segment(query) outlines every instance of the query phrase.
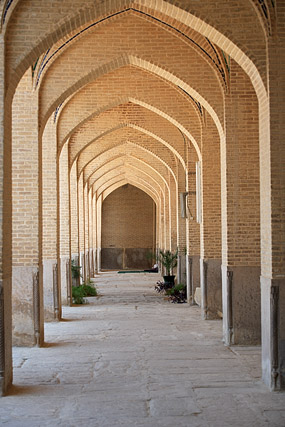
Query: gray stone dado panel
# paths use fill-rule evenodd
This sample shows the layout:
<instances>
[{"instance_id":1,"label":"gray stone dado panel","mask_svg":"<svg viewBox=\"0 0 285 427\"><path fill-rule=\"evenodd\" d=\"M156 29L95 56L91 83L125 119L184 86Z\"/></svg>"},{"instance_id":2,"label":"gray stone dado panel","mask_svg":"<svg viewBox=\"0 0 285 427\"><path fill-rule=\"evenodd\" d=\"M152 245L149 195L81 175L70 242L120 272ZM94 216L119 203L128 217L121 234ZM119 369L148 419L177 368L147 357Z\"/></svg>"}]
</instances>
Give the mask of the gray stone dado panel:
<instances>
[{"instance_id":1,"label":"gray stone dado panel","mask_svg":"<svg viewBox=\"0 0 285 427\"><path fill-rule=\"evenodd\" d=\"M44 303L44 321L55 321L54 293L53 278L53 267L57 262L57 260L53 259L54 260L48 259L43 261L43 281Z\"/></svg>"},{"instance_id":2,"label":"gray stone dado panel","mask_svg":"<svg viewBox=\"0 0 285 427\"><path fill-rule=\"evenodd\" d=\"M196 256L191 256L192 260L193 276L193 284L194 294L197 287L200 287L200 256L198 255L194 255Z\"/></svg>"},{"instance_id":3,"label":"gray stone dado panel","mask_svg":"<svg viewBox=\"0 0 285 427\"><path fill-rule=\"evenodd\" d=\"M125 251L124 263L124 267L128 269L146 269L151 268L150 262L147 258L147 254L151 251L151 249L145 248L126 248Z\"/></svg>"},{"instance_id":4,"label":"gray stone dado panel","mask_svg":"<svg viewBox=\"0 0 285 427\"><path fill-rule=\"evenodd\" d=\"M183 254L178 256L177 273L177 283L184 284L185 286L186 282L186 255Z\"/></svg>"},{"instance_id":5,"label":"gray stone dado panel","mask_svg":"<svg viewBox=\"0 0 285 427\"><path fill-rule=\"evenodd\" d=\"M13 341L13 345L18 346L32 346L36 344L36 340L34 322L34 308L33 303L34 299L33 292L33 275L38 269L34 267L13 267L12 274L12 321Z\"/></svg>"},{"instance_id":6,"label":"gray stone dado panel","mask_svg":"<svg viewBox=\"0 0 285 427\"><path fill-rule=\"evenodd\" d=\"M68 273L67 269L69 266L68 261L69 263L69 257L61 257L60 260L60 276L61 284L60 282L61 288L61 304L64 305L68 305L70 301L69 300L69 293L70 293L68 280L69 282L69 271Z\"/></svg>"},{"instance_id":7,"label":"gray stone dado panel","mask_svg":"<svg viewBox=\"0 0 285 427\"><path fill-rule=\"evenodd\" d=\"M262 321L262 372L263 380L271 390L285 390L285 279L270 279L261 276L261 293Z\"/></svg>"},{"instance_id":8,"label":"gray stone dado panel","mask_svg":"<svg viewBox=\"0 0 285 427\"><path fill-rule=\"evenodd\" d=\"M186 276L187 296L187 300L189 304L193 305L197 304L194 301L195 290L200 287L200 258L199 256L187 255L186 258Z\"/></svg>"},{"instance_id":9,"label":"gray stone dado panel","mask_svg":"<svg viewBox=\"0 0 285 427\"><path fill-rule=\"evenodd\" d=\"M260 267L254 267L244 266L234 267L222 266L223 298L223 318L224 340L227 345L235 344L240 345L253 345L260 344L261 340L261 305L260 282Z\"/></svg>"},{"instance_id":10,"label":"gray stone dado panel","mask_svg":"<svg viewBox=\"0 0 285 427\"><path fill-rule=\"evenodd\" d=\"M102 248L101 255L101 269L112 269L116 270L129 269L147 269L151 267L150 262L147 257L147 254L152 250L145 248Z\"/></svg>"},{"instance_id":11,"label":"gray stone dado panel","mask_svg":"<svg viewBox=\"0 0 285 427\"><path fill-rule=\"evenodd\" d=\"M213 259L208 259L206 260L200 259L200 266L201 288L201 298L202 318L209 320L218 319L221 317L222 309L222 283L221 264L221 260Z\"/></svg>"},{"instance_id":12,"label":"gray stone dado panel","mask_svg":"<svg viewBox=\"0 0 285 427\"><path fill-rule=\"evenodd\" d=\"M108 269L119 270L123 269L123 248L102 248L101 251L101 269Z\"/></svg>"}]
</instances>

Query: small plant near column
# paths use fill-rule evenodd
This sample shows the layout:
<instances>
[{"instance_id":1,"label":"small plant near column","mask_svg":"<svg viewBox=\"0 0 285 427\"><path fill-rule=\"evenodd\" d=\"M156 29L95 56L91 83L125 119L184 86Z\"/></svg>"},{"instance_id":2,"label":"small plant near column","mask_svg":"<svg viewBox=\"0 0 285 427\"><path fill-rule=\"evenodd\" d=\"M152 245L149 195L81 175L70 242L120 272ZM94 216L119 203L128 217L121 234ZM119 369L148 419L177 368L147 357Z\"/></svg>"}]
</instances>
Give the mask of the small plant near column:
<instances>
[{"instance_id":1,"label":"small plant near column","mask_svg":"<svg viewBox=\"0 0 285 427\"><path fill-rule=\"evenodd\" d=\"M73 304L86 304L87 302L86 297L94 296L98 296L98 293L96 287L91 283L93 282L88 281L88 282L78 286L73 286L72 289L72 294Z\"/></svg>"},{"instance_id":2,"label":"small plant near column","mask_svg":"<svg viewBox=\"0 0 285 427\"><path fill-rule=\"evenodd\" d=\"M72 285L74 286L78 286L79 284L79 280L81 276L81 266L77 265L74 259L72 259L71 262L71 267Z\"/></svg>"},{"instance_id":3,"label":"small plant near column","mask_svg":"<svg viewBox=\"0 0 285 427\"><path fill-rule=\"evenodd\" d=\"M166 282L158 281L156 284L155 288L156 292L161 293L167 295L169 300L174 303L185 303L187 299L186 285L184 284L179 284L171 286L172 285Z\"/></svg>"},{"instance_id":4,"label":"small plant near column","mask_svg":"<svg viewBox=\"0 0 285 427\"><path fill-rule=\"evenodd\" d=\"M178 284L178 285L166 290L166 295L168 295L171 302L176 303L185 303L187 298L186 291L186 285L182 284Z\"/></svg>"},{"instance_id":5,"label":"small plant near column","mask_svg":"<svg viewBox=\"0 0 285 427\"><path fill-rule=\"evenodd\" d=\"M87 302L86 297L92 296L96 296L98 295L97 290L92 282L89 279L87 282L83 282L80 286L79 281L79 280L81 276L81 266L78 266L75 262L75 260L72 260L71 263L72 284L72 300L73 304L86 304Z\"/></svg>"},{"instance_id":6,"label":"small plant near column","mask_svg":"<svg viewBox=\"0 0 285 427\"><path fill-rule=\"evenodd\" d=\"M163 276L165 282L159 281L156 283L155 290L159 293L164 293L168 296L170 301L176 303L182 303L186 302L186 285L182 284L178 284L175 286L174 280L176 275L173 275L173 269L177 266L178 248L173 254L170 250L160 251L159 254L159 259L165 269L167 275Z\"/></svg>"},{"instance_id":7,"label":"small plant near column","mask_svg":"<svg viewBox=\"0 0 285 427\"><path fill-rule=\"evenodd\" d=\"M166 275L162 277L164 278L164 282L167 283L172 284L171 288L174 284L175 275L173 275L173 269L177 266L178 250L178 248L174 253L169 250L165 250L165 251L160 250L159 255L159 259L165 269L166 273Z\"/></svg>"}]
</instances>

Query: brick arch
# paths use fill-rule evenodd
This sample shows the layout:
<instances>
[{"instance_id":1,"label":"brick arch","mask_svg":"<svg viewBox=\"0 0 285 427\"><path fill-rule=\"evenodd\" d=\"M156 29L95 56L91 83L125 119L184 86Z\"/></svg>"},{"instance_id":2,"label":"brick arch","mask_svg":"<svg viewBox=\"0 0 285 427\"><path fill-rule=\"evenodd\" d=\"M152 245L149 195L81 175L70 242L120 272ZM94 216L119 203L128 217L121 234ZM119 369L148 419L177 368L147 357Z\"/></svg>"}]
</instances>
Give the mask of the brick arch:
<instances>
[{"instance_id":1,"label":"brick arch","mask_svg":"<svg viewBox=\"0 0 285 427\"><path fill-rule=\"evenodd\" d=\"M112 180L116 180L123 177L124 178L128 177L128 176L125 170L121 169L120 170L116 170L116 173L110 173L113 171L110 171L104 175L104 180L101 185L100 180L98 180L93 183L92 187L93 191L101 191L100 188L102 189L109 186L109 184ZM158 186L159 190L162 190L160 186L158 184L152 177L145 173L144 175L136 175L135 175L130 178L136 178L138 181L141 180L144 182L145 186L153 191L154 191L158 198L159 191L156 189ZM145 174L147 177L147 179L143 178Z\"/></svg>"},{"instance_id":2,"label":"brick arch","mask_svg":"<svg viewBox=\"0 0 285 427\"><path fill-rule=\"evenodd\" d=\"M167 177L165 178L156 168L145 161L137 158L133 154L132 156L128 156L128 158L132 157L138 164L142 164L140 171L144 176L146 169L152 171L157 177L155 178L155 182L158 182L158 176L162 180L167 190L167 198L164 194L164 199L168 200L167 205L167 221L169 228L169 230L173 230L176 236L177 231L176 229L177 225L175 221L173 223L173 219L171 213L172 210L177 208L178 196L178 183L176 178L174 174L171 174L173 179L172 183L167 181ZM110 173L109 166L103 163L102 170L102 174L100 170L98 175L96 175L97 171L91 176L92 180L88 185L94 190L94 184L97 190L96 183L100 186L102 180L102 185L104 185L105 180L108 181L106 178L106 174ZM118 164L116 168L116 163L110 165L113 171L115 167L116 171L118 171ZM117 157L114 161L115 162L122 159ZM161 191L164 191L162 186L160 184ZM125 168L120 165L120 170ZM153 176L148 173L147 177ZM106 168L106 172L104 174L104 168ZM132 162L130 165L134 167ZM170 185L173 187L171 191Z\"/></svg>"},{"instance_id":3,"label":"brick arch","mask_svg":"<svg viewBox=\"0 0 285 427\"><path fill-rule=\"evenodd\" d=\"M141 183L137 181L133 180L129 178L121 178L123 179L119 179L108 186L108 188L104 190L104 189L97 191L97 195L99 198L102 194L102 201L104 201L107 196L117 189L121 187L126 184L130 184L140 189L144 192L149 195L155 204L157 213L157 217L160 217L160 212L161 198L158 198L156 194L150 189ZM159 233L157 233L156 241L157 240L159 239Z\"/></svg>"},{"instance_id":4,"label":"brick arch","mask_svg":"<svg viewBox=\"0 0 285 427\"><path fill-rule=\"evenodd\" d=\"M156 206L157 209L158 207L158 200L151 191L138 183L132 183L128 180L127 179L123 180L111 185L108 189L109 190L104 190L103 193L99 193L98 196L102 195L103 202L107 196L117 189L128 183L129 183L140 189L150 196L154 202Z\"/></svg>"},{"instance_id":5,"label":"brick arch","mask_svg":"<svg viewBox=\"0 0 285 427\"><path fill-rule=\"evenodd\" d=\"M172 176L176 184L177 184L177 179L173 171L169 165L160 157L158 156L154 153L148 150L144 147L138 145L132 142L127 142L123 144L122 145L122 149L124 146L129 147L133 146L137 150L146 152L151 158L155 159L156 163L158 160L169 172ZM88 161L84 167L84 181L85 183L88 179L90 175L90 172L87 176L86 169L90 164L91 170L93 169L92 163L96 161L100 161L104 162L103 156L107 156L109 157L115 149L120 149L120 145L115 147L110 149L103 152L103 153Z\"/></svg>"},{"instance_id":6,"label":"brick arch","mask_svg":"<svg viewBox=\"0 0 285 427\"><path fill-rule=\"evenodd\" d=\"M179 122L186 124L189 119L193 122L197 123L201 129L202 123L201 106L197 104L193 99L177 86L141 68L135 67L128 65L125 67L121 67L112 72L106 73L100 78L87 84L69 98L65 105L60 108L57 116L58 134L58 142L61 146L79 127L83 126L86 121L91 120L97 115L122 103L126 103L130 101L139 104L142 102L151 109L154 105L164 115L175 118ZM164 98L158 101L157 96L152 95L158 91L164 92ZM101 100L102 90L105 92L103 101ZM121 86L118 86L118 78L121 82ZM148 89L147 94L145 88L146 84ZM182 111L182 116L177 112Z\"/></svg>"},{"instance_id":7,"label":"brick arch","mask_svg":"<svg viewBox=\"0 0 285 427\"><path fill-rule=\"evenodd\" d=\"M181 0L179 4L173 0L157 2L150 0L146 3L140 0L123 2L122 0L117 0L116 5L112 3L95 5L91 0L80 1L66 1L58 14L48 11L48 5L42 6L42 10L37 3L39 13L35 18L30 17L29 25L26 25L27 11L23 1L20 8L15 7L12 16L16 14L19 22L26 30L28 36L24 37L23 30L21 35L23 46L19 43L15 52L11 52L9 60L11 66L15 71L9 90L11 98L19 80L26 70L28 66L32 65L41 54L58 40L68 35L71 31L81 27L94 20L102 18L112 12L120 11L134 4L141 10L145 10L154 16L159 14L186 25L208 38L233 58L246 72L251 78L254 86L258 94L262 95L264 85L260 80L260 74L255 63L261 48L255 44L247 48L245 27L251 32L253 22L255 26L254 31L263 40L262 27L259 22L255 24L256 13L251 2L244 0L243 6L236 10L235 4L225 0L220 0L218 4L203 2L192 4L190 11L188 2ZM16 36L13 32L13 27L10 20L6 28L6 38L14 45ZM233 28L231 20L237 17L244 23L240 28ZM229 19L223 20L225 14L220 14L220 9L228 10ZM34 28L33 37L29 36L29 28ZM264 69L266 57L262 58ZM47 29L43 35L43 28ZM41 25L43 19L45 26ZM31 46L28 51L26 46ZM259 77L254 79L257 73ZM41 21L41 12L43 16Z\"/></svg>"},{"instance_id":8,"label":"brick arch","mask_svg":"<svg viewBox=\"0 0 285 427\"><path fill-rule=\"evenodd\" d=\"M89 179L89 184L91 188L95 182L99 179L104 177L106 173L116 169L117 167L121 167L127 171L125 172L129 172L129 168L126 165L126 161L131 160L135 163L129 166L132 168L138 170L144 173L146 169L150 172L151 171L163 181L168 190L169 197L170 195L170 189L169 185L167 181L160 172L159 172L153 167L142 160L130 155L122 155L112 159L107 163L105 163L98 168L91 175ZM136 166L136 164L141 166L141 169ZM151 176L149 173L146 175Z\"/></svg>"},{"instance_id":9,"label":"brick arch","mask_svg":"<svg viewBox=\"0 0 285 427\"><path fill-rule=\"evenodd\" d=\"M176 164L174 156L167 148L162 145L158 147L159 151L156 151L154 145L158 145L153 139L148 137L144 134L140 134L137 136L141 138L141 141L136 138L132 138L132 134L127 134L125 138L122 139L122 134L117 142L113 135L108 138L101 141L100 145L93 147L95 146L90 145L86 150L82 152L82 157L79 157L77 166L79 170L83 170L84 167L88 161L95 158L100 155L105 156L108 150L116 150L120 151L120 147L126 146L127 143L129 147L135 147L142 153L145 151L149 156L149 152L152 153L153 157L163 160L165 164L167 164L170 169L176 168Z\"/></svg>"},{"instance_id":10,"label":"brick arch","mask_svg":"<svg viewBox=\"0 0 285 427\"><path fill-rule=\"evenodd\" d=\"M128 102L141 106L166 119L184 134L185 134L188 139L193 145L197 153L199 159L201 159L200 145L196 139L191 132L187 129L178 121L164 112L152 105L148 104L145 102L132 97L126 98L120 98L115 101L111 104L109 104L101 108L81 123L77 126L71 131L71 135L69 135L69 141L73 141L71 136L73 132L80 132L81 127L90 120L95 117L102 113L107 111L115 107ZM59 149L59 153L63 146L63 145Z\"/></svg>"},{"instance_id":11,"label":"brick arch","mask_svg":"<svg viewBox=\"0 0 285 427\"><path fill-rule=\"evenodd\" d=\"M167 189L168 199L171 200L171 193L170 186L165 177L156 169L152 166L145 162L145 161L138 158L133 155L121 155L110 159L109 164L104 164L99 167L91 174L90 178L91 182L88 184L91 188L96 181L100 178L102 178L109 172L118 166L122 166L126 167L126 171L128 171L127 167L124 165L126 160L128 161L130 158L136 164L142 166L142 169L136 168L144 172L146 167L148 170L153 171L154 175L160 177L160 179L164 184ZM177 188L177 181L176 186Z\"/></svg>"},{"instance_id":12,"label":"brick arch","mask_svg":"<svg viewBox=\"0 0 285 427\"><path fill-rule=\"evenodd\" d=\"M171 145L183 156L186 144L185 138L179 129L170 122L167 118L155 113L142 103L133 103L129 102L124 104L120 104L94 117L79 128L77 130L69 141L69 145L70 159L74 160L78 155L79 151L83 149L90 142L110 129L118 128L123 125L143 128L150 133L151 132L167 142L170 141ZM201 128L197 129L201 132Z\"/></svg>"},{"instance_id":13,"label":"brick arch","mask_svg":"<svg viewBox=\"0 0 285 427\"><path fill-rule=\"evenodd\" d=\"M109 129L105 132L92 140L82 148L80 149L76 155L72 158L70 164L70 168L82 152L92 144L93 144L97 141L100 141L100 139L122 129L127 128L131 128L136 130L143 134L147 135L156 140L162 144L166 147L179 159L182 164L183 167L186 171L186 165L184 160L179 152L166 141L163 140L163 139L156 135L141 127L135 126L137 125L127 124L119 124L119 125L113 128Z\"/></svg>"},{"instance_id":14,"label":"brick arch","mask_svg":"<svg viewBox=\"0 0 285 427\"><path fill-rule=\"evenodd\" d=\"M116 171L118 173L108 179L108 174L105 175L102 184L98 183L98 180L93 183L92 190L97 192L104 193L105 189L112 185L113 181L121 180L126 178L126 175L123 171ZM175 226L172 228L170 199L169 199L168 205L168 209L166 209L166 219L164 223L164 228L168 230L165 234L165 242L169 240L170 248L171 246L171 235L174 231L175 236L178 231ZM143 183L146 187L153 191L158 184L156 180L154 180L150 175L146 174L144 170L140 170L142 176L136 175L137 182ZM164 194L163 188L160 187L160 193L163 194L164 202L165 204L167 199ZM134 176L128 177L127 178L129 181L133 180ZM159 193L155 190L157 194L158 199L162 199L159 197ZM142 177L145 175L148 175L146 180Z\"/></svg>"},{"instance_id":15,"label":"brick arch","mask_svg":"<svg viewBox=\"0 0 285 427\"><path fill-rule=\"evenodd\" d=\"M66 81L63 86L62 80L59 79L61 71L59 65L54 73L54 78L46 79L42 89L42 94L40 98L40 130L42 131L48 119L57 108L60 105L67 99L86 85L95 80L123 67L130 66L137 67L153 74L171 83L185 92L202 105L214 117L218 117L221 124L223 120L223 105L224 101L222 92L213 73L208 66L199 71L193 64L192 74L188 68L189 64L184 64L184 60L182 57L179 64L169 58L165 55L163 59L165 63L160 65L160 58L154 56L154 49L148 56L141 48L138 53L144 55L138 56L127 53L118 53L115 50L112 54L112 59L105 60L103 52L101 52L100 64L91 61L82 71L79 78L74 75L70 81ZM208 84L199 88L201 72L201 70ZM53 81L57 82L58 87L51 83ZM74 67L76 66L74 57L73 56ZM73 64L69 64L69 67L73 68Z\"/></svg>"},{"instance_id":16,"label":"brick arch","mask_svg":"<svg viewBox=\"0 0 285 427\"><path fill-rule=\"evenodd\" d=\"M195 99L206 109L213 119L217 127L221 139L224 138L224 133L222 124L217 114L210 104L194 89L189 85L178 78L168 71L162 69L158 65L152 64L145 60L128 55L123 55L115 60L108 63L98 69L93 71L82 79L73 87L69 89L57 99L50 108L46 116L46 120L56 108L65 98L70 96L92 80L104 74L124 66L129 65L137 66L153 73L160 77L180 86L185 91L191 95ZM193 138L189 131L175 121L174 119L170 118L170 121L176 126L193 142ZM198 145L194 143L196 150L198 149ZM201 156L198 151L199 159ZM41 133L43 132L43 128L41 128Z\"/></svg>"},{"instance_id":17,"label":"brick arch","mask_svg":"<svg viewBox=\"0 0 285 427\"><path fill-rule=\"evenodd\" d=\"M185 43L203 57L203 58L213 70L216 74L221 86L224 91L228 91L228 70L223 61L216 60L215 56L219 55L222 52L217 52L214 46L208 42L206 38L188 27L182 27L181 24L179 29L161 19L155 18L149 14L133 7L132 7L110 15L104 19L87 26L79 31L75 31L69 35L69 39L62 42L58 42L44 55L40 65L38 67L38 75L36 79L36 85L39 84L44 75L48 70L49 66L55 62L59 56L63 54L70 47L75 43L79 41L80 42L84 35L88 35L97 29L97 25L99 25L99 31L102 31L102 26L111 25L114 21L116 22L126 15L129 14L153 24L174 35L179 40Z\"/></svg>"},{"instance_id":18,"label":"brick arch","mask_svg":"<svg viewBox=\"0 0 285 427\"><path fill-rule=\"evenodd\" d=\"M274 26L274 8L272 2L272 1L265 0L262 2L258 0L251 0L252 5L254 6L255 10L264 32L265 37L271 36L274 30L273 28Z\"/></svg>"}]
</instances>

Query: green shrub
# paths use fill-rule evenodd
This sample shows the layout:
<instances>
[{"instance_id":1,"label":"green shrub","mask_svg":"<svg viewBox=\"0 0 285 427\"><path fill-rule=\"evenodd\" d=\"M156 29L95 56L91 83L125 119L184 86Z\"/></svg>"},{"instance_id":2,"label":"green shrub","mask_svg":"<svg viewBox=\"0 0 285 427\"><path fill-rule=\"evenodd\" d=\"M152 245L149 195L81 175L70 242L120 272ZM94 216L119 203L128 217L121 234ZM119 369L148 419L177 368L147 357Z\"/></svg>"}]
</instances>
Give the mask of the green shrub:
<instances>
[{"instance_id":1,"label":"green shrub","mask_svg":"<svg viewBox=\"0 0 285 427\"><path fill-rule=\"evenodd\" d=\"M96 296L98 295L97 290L95 287L89 284L87 284L83 283L82 286L85 293L85 296Z\"/></svg>"},{"instance_id":2,"label":"green shrub","mask_svg":"<svg viewBox=\"0 0 285 427\"><path fill-rule=\"evenodd\" d=\"M80 273L81 267L81 266L76 265L75 260L72 259L71 262L71 270L72 278L75 279L79 279L81 276L81 271Z\"/></svg>"},{"instance_id":3,"label":"green shrub","mask_svg":"<svg viewBox=\"0 0 285 427\"><path fill-rule=\"evenodd\" d=\"M72 289L72 295L73 303L76 304L85 304L86 302L86 301L84 297L86 296L85 292L82 286L82 285L78 286L73 286Z\"/></svg>"},{"instance_id":4,"label":"green shrub","mask_svg":"<svg viewBox=\"0 0 285 427\"><path fill-rule=\"evenodd\" d=\"M76 304L86 304L86 302L85 297L92 296L96 296L98 295L97 290L93 285L89 284L92 282L88 282L88 284L85 283L81 285L72 287L72 293L73 303Z\"/></svg>"}]
</instances>

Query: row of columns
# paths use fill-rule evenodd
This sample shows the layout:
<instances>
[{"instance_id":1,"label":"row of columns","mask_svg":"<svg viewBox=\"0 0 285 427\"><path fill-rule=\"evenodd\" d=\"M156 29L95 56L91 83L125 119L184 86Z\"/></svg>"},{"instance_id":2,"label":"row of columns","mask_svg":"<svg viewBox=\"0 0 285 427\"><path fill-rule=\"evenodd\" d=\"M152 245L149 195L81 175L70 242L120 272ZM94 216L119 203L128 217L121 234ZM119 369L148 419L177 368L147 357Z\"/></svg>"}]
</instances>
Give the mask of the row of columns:
<instances>
[{"instance_id":1,"label":"row of columns","mask_svg":"<svg viewBox=\"0 0 285 427\"><path fill-rule=\"evenodd\" d=\"M258 124L261 120L253 116L258 109L255 93L250 94L253 105L249 116L247 102L239 95L242 76L235 83L234 76L231 83L231 95L226 98L227 118L226 144L221 147L221 172L222 192L210 179L209 168L218 165L214 172L219 174L219 138L209 116L204 129L202 152L203 203L202 210L202 223L198 225L189 219L179 226L181 241L184 230L187 238L186 283L191 297L199 276L202 290L202 314L205 319L213 318L217 309L215 289L222 290L218 283L222 283L224 338L226 344L252 344L260 341L260 274L261 278L263 338L263 374L265 382L272 388L284 387L284 296L284 275L276 259L272 258L271 269L260 268L259 170ZM25 186L21 203L26 216L27 228L23 229L17 221L17 201L13 207L13 224L12 247L5 246L5 251L14 257L11 264L6 266L1 287L2 352L1 367L2 391L12 378L9 336L11 330L10 313L3 313L4 301L10 298L12 277L13 287L20 293L13 297L14 315L27 315L30 321L26 323L19 319L14 322L16 326L25 325L25 331L17 330L30 344L43 343L43 289L49 289L53 299L51 305L54 318L59 319L61 302L57 284L68 279L68 266L64 275L64 256L69 259L70 253L78 253L78 248L90 246L90 242L84 238L91 233L81 223L77 228L72 226L79 219L84 217L84 201L73 206L71 196L68 202L71 209L69 230L79 230L77 249L69 242L69 248L60 247L57 238L52 242L46 242L50 238L40 231L45 221L53 227L55 236L64 227L56 208L49 212L47 208L49 204L45 197L57 197L57 187L59 170L56 146L56 136L52 122L48 125L38 146L37 121L37 95L29 90L29 77L28 73L16 90L25 106L22 112L24 121L26 113L32 126L30 143L21 144L21 129L14 123L7 127L6 136L13 129L13 187L8 178L5 193L21 188L21 182L16 179L22 170L30 176L25 178ZM278 111L273 114L270 129L273 141L277 141L270 159L272 170L280 167L283 152L275 136ZM271 222L271 240L279 249L281 212L275 222ZM278 192L284 184L284 176L271 174L272 197L279 197ZM50 177L44 175L39 163L50 159L55 167L53 178L56 186L51 185ZM188 189L194 188L194 161L188 163ZM95 263L100 270L100 241L97 235L97 246L92 246L97 252ZM22 238L26 242L25 231L29 229L29 247L16 248ZM274 83L270 88L272 97L279 99L280 86ZM190 193L188 200L192 211L196 202ZM250 184L252 189L248 198L243 198L244 188L249 189ZM83 194L83 183L70 180L69 187L81 185ZM5 174L12 163L6 154ZM220 226L222 237L220 249L217 234ZM52 150L40 150L48 141ZM100 215L96 214L96 228L100 223ZM9 122L9 113L6 108L6 123ZM12 228L6 216L8 230ZM49 157L43 160L42 152ZM28 252L30 256L25 262L25 256ZM280 200L281 209L285 202ZM27 168L26 160L32 168ZM47 194L53 188L53 194ZM40 203L36 195L40 194ZM221 205L218 198L221 193ZM284 94L284 83L281 88ZM280 129L284 134L284 126ZM23 287L23 277L26 281Z\"/></svg>"}]
</instances>

